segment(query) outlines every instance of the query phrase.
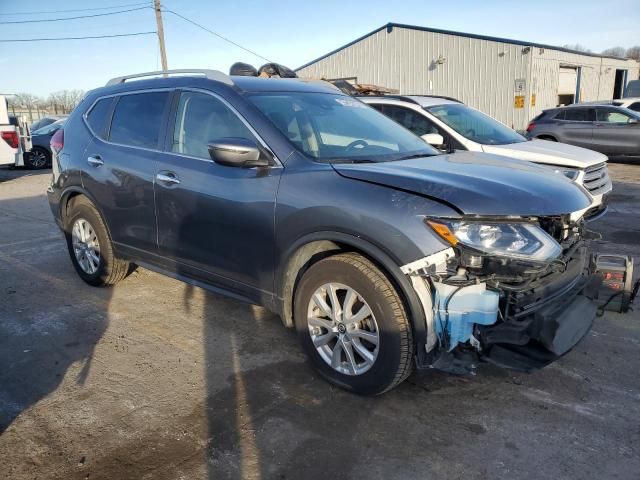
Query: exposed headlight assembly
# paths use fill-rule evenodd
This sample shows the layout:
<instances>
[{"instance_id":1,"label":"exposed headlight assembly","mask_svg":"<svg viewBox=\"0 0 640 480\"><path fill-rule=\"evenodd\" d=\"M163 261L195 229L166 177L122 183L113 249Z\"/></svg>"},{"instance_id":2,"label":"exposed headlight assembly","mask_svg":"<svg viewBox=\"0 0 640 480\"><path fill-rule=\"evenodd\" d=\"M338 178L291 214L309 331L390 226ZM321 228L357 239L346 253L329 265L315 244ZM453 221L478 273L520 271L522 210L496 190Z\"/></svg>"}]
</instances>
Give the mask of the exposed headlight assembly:
<instances>
[{"instance_id":1,"label":"exposed headlight assembly","mask_svg":"<svg viewBox=\"0 0 640 480\"><path fill-rule=\"evenodd\" d=\"M485 221L426 219L428 223L438 235L453 246L460 244L488 254L537 261L547 261L557 257L561 252L561 247L555 240L537 225L528 223L496 223Z\"/></svg>"}]
</instances>

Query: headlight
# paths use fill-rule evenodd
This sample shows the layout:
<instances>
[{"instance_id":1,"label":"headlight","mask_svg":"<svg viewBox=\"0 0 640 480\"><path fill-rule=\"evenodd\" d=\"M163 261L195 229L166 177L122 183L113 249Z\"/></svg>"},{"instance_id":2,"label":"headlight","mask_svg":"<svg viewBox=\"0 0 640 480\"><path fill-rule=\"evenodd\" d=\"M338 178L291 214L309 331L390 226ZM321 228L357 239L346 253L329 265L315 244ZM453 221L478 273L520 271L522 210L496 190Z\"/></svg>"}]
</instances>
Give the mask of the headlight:
<instances>
[{"instance_id":1,"label":"headlight","mask_svg":"<svg viewBox=\"0 0 640 480\"><path fill-rule=\"evenodd\" d=\"M546 261L556 257L561 253L561 247L555 240L537 225L526 223L495 223L479 221L428 219L427 223L445 240L452 245L461 244L489 254L541 261Z\"/></svg>"},{"instance_id":2,"label":"headlight","mask_svg":"<svg viewBox=\"0 0 640 480\"><path fill-rule=\"evenodd\" d=\"M562 168L554 167L554 172L562 174L573 181L577 180L578 176L579 176L580 170L568 168Z\"/></svg>"}]
</instances>

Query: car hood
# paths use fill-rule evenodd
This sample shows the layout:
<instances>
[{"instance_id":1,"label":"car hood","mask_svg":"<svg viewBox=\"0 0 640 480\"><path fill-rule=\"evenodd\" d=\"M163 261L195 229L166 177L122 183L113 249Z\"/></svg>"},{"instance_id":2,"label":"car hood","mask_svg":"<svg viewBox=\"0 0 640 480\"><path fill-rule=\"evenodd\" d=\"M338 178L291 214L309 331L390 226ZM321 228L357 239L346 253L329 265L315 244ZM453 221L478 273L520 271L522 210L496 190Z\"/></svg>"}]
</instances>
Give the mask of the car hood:
<instances>
[{"instance_id":1,"label":"car hood","mask_svg":"<svg viewBox=\"0 0 640 480\"><path fill-rule=\"evenodd\" d=\"M485 152L538 163L584 169L584 168L607 161L607 157L600 153L583 148L557 142L536 139L536 140L505 145L482 145L483 151Z\"/></svg>"},{"instance_id":2,"label":"car hood","mask_svg":"<svg viewBox=\"0 0 640 480\"><path fill-rule=\"evenodd\" d=\"M585 191L561 174L535 164L482 153L462 152L453 154L379 163L334 163L333 167L343 177L374 183L411 192L441 201L454 207L463 214L485 216L505 216L509 215L528 216L557 215L575 212L588 208L591 202Z\"/></svg>"}]
</instances>

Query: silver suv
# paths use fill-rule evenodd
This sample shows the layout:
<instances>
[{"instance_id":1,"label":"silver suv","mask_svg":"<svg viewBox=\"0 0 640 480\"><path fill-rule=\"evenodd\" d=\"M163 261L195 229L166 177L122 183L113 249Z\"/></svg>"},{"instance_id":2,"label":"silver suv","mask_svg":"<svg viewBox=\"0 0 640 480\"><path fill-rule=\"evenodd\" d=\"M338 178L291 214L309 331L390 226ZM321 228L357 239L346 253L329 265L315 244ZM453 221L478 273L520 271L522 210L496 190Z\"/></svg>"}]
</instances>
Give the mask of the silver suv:
<instances>
[{"instance_id":1,"label":"silver suv","mask_svg":"<svg viewBox=\"0 0 640 480\"><path fill-rule=\"evenodd\" d=\"M629 109L612 105L575 105L546 110L532 120L527 129L527 137L556 141L591 149L610 156L640 156L640 114Z\"/></svg>"}]
</instances>

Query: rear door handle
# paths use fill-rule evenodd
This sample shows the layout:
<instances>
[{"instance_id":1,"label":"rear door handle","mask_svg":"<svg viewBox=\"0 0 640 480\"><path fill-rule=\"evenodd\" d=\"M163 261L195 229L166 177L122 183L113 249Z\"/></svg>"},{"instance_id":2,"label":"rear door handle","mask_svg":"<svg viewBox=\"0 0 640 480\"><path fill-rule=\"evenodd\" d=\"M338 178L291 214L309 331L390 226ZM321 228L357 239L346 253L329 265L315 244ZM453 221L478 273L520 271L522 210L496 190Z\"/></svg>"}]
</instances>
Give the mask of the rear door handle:
<instances>
[{"instance_id":1,"label":"rear door handle","mask_svg":"<svg viewBox=\"0 0 640 480\"><path fill-rule=\"evenodd\" d=\"M105 163L104 162L99 155L88 156L87 161L91 166L97 167L101 166Z\"/></svg>"},{"instance_id":2,"label":"rear door handle","mask_svg":"<svg viewBox=\"0 0 640 480\"><path fill-rule=\"evenodd\" d=\"M161 182L168 184L180 184L180 181L173 172L162 172L164 173L159 173L156 175L156 179Z\"/></svg>"}]
</instances>

